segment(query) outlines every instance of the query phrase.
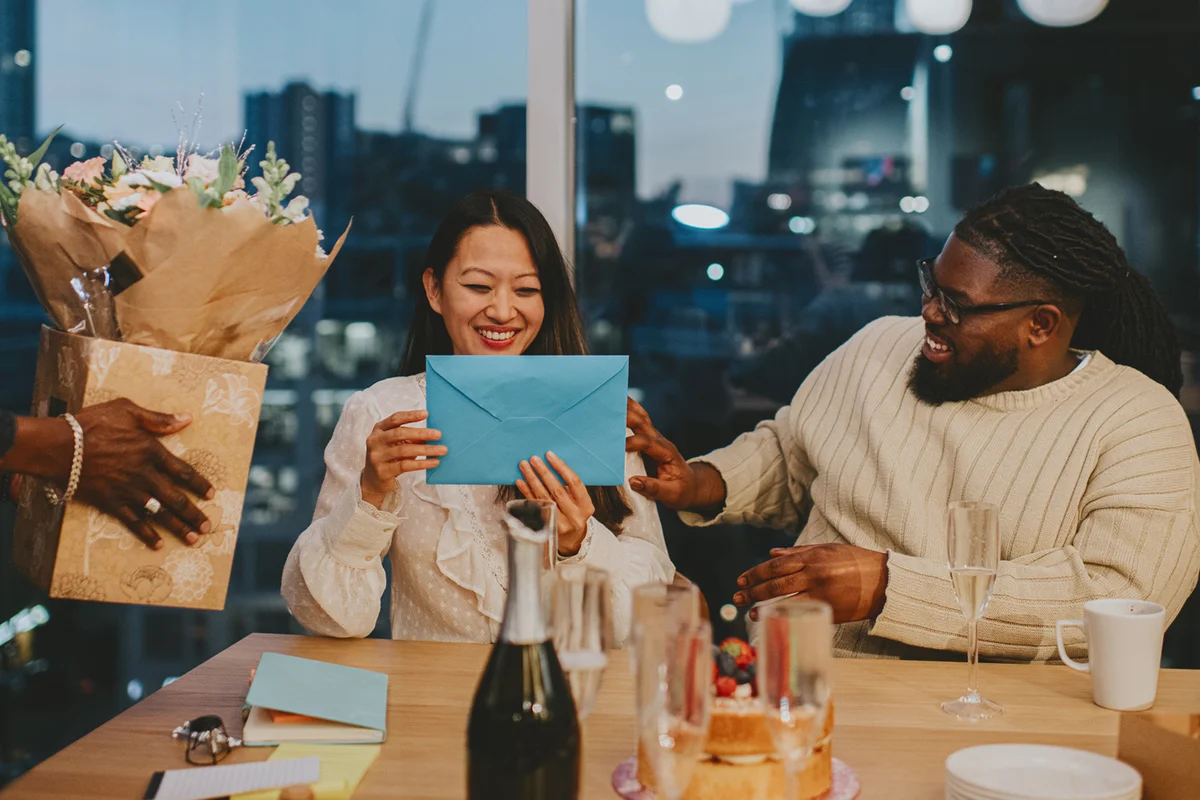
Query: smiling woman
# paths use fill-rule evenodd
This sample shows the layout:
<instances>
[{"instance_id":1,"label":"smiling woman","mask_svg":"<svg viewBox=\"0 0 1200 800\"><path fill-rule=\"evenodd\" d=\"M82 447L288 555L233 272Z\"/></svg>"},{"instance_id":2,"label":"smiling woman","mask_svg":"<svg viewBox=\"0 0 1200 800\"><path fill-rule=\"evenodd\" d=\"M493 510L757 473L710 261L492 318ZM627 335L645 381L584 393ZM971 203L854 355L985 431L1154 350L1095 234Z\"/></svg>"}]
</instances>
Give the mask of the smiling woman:
<instances>
[{"instance_id":1,"label":"smiling woman","mask_svg":"<svg viewBox=\"0 0 1200 800\"><path fill-rule=\"evenodd\" d=\"M461 200L442 221L429 246L423 280L426 296L417 298L413 321L401 366L401 375L415 375L424 371L426 355L532 354L585 354L586 345L574 292L571 288L565 260L544 217L530 202L505 192L476 192Z\"/></svg>"},{"instance_id":2,"label":"smiling woman","mask_svg":"<svg viewBox=\"0 0 1200 800\"><path fill-rule=\"evenodd\" d=\"M498 225L475 226L463 234L455 254L440 276L432 267L426 269L423 281L430 310L441 317L456 354L465 355L487 354L491 351L514 355L523 353L540 332L545 312L541 291L541 283L524 237L514 230Z\"/></svg>"},{"instance_id":3,"label":"smiling woman","mask_svg":"<svg viewBox=\"0 0 1200 800\"><path fill-rule=\"evenodd\" d=\"M551 454L533 454L519 465L523 476L514 487L429 485L423 475L447 453L438 431L426 428L425 358L429 355L586 355L587 349L564 258L543 215L524 198L489 190L468 195L451 210L433 237L426 257L424 278L399 377L378 383L348 400L326 454L327 473L312 523L293 547L283 574L283 593L294 616L311 631L330 636L364 636L375 627L385 582L380 556L390 555L392 570L391 622L393 638L492 642L497 636L508 584L500 525L502 501L517 496L555 499L559 509L559 553L564 563L578 561L598 566L610 574L616 638L623 641L629 625L631 588L646 582L670 581L674 575L654 503L615 487L587 488L564 461ZM626 459L625 478L646 474L640 458L634 453Z\"/></svg>"}]
</instances>

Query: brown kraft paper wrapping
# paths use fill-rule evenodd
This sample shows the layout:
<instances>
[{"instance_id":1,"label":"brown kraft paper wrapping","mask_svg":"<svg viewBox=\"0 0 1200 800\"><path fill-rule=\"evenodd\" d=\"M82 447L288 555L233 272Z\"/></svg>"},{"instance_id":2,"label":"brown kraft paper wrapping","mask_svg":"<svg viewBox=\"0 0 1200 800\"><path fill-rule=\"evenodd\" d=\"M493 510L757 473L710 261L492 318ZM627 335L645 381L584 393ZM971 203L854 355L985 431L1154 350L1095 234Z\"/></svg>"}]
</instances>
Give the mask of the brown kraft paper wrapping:
<instances>
[{"instance_id":1,"label":"brown kraft paper wrapping","mask_svg":"<svg viewBox=\"0 0 1200 800\"><path fill-rule=\"evenodd\" d=\"M8 230L10 245L26 273L41 304L55 325L64 330L74 327L82 318L81 304L69 282L85 271L108 265L123 250L128 228L87 208L74 194L29 190L22 195L19 207L20 221L15 228Z\"/></svg>"},{"instance_id":2,"label":"brown kraft paper wrapping","mask_svg":"<svg viewBox=\"0 0 1200 800\"><path fill-rule=\"evenodd\" d=\"M126 241L127 253L146 276L116 297L117 316L126 342L238 360L250 360L259 346L274 339L301 309L339 252L349 228L326 257L317 255L318 231L311 217L293 225L274 225L247 202L219 211L200 208L190 190L183 188L167 193L146 218L131 229Z\"/></svg>"},{"instance_id":3,"label":"brown kraft paper wrapping","mask_svg":"<svg viewBox=\"0 0 1200 800\"><path fill-rule=\"evenodd\" d=\"M68 282L85 271L112 264L120 255L124 281L137 280L115 297L117 319L125 342L181 352L244 361L261 358L262 348L278 336L301 309L335 259L349 231L349 226L327 255L318 252L319 232L311 216L295 224L275 225L246 200L222 209L201 208L192 190L182 186L166 193L145 218L128 228L87 207L69 192L53 193L30 188L21 195L18 224L8 231L11 245L51 319L60 329L69 330L82 318L80 303Z\"/></svg>"}]
</instances>

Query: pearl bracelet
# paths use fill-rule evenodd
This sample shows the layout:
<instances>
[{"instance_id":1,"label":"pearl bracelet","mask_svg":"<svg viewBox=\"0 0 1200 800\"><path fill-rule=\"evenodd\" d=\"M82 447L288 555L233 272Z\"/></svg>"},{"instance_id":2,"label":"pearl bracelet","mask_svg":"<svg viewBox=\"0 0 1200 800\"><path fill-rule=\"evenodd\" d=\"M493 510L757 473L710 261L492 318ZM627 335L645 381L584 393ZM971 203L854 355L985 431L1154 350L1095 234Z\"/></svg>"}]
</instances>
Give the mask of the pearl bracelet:
<instances>
[{"instance_id":1,"label":"pearl bracelet","mask_svg":"<svg viewBox=\"0 0 1200 800\"><path fill-rule=\"evenodd\" d=\"M45 487L46 496L55 506L69 503L77 491L81 474L83 461L84 437L82 428L74 416L66 412L63 417L69 424L73 432L74 448L72 463L65 493L60 496L57 491L49 486Z\"/></svg>"}]
</instances>

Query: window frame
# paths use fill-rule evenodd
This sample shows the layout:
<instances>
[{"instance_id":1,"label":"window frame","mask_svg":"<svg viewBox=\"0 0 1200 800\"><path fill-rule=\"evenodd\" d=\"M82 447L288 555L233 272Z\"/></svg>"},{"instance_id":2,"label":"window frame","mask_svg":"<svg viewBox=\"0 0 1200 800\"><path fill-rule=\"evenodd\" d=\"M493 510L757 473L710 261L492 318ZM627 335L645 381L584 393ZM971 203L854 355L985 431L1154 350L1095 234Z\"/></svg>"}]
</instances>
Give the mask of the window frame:
<instances>
[{"instance_id":1,"label":"window frame","mask_svg":"<svg viewBox=\"0 0 1200 800\"><path fill-rule=\"evenodd\" d=\"M545 215L567 260L573 281L574 270L576 202L575 179L575 133L576 123L575 100L575 0L528 0L528 86L526 152L526 195Z\"/></svg>"}]
</instances>

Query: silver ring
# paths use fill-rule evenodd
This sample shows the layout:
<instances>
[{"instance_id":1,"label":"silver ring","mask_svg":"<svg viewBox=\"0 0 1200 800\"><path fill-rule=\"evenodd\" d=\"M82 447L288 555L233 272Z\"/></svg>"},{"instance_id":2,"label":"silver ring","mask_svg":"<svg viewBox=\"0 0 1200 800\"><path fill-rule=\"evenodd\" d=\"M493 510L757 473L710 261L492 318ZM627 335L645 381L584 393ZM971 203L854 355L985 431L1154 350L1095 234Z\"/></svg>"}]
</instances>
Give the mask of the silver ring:
<instances>
[{"instance_id":1,"label":"silver ring","mask_svg":"<svg viewBox=\"0 0 1200 800\"><path fill-rule=\"evenodd\" d=\"M150 497L146 502L144 506L144 510L148 516L156 516L162 509L162 505L160 501L154 497Z\"/></svg>"}]
</instances>

